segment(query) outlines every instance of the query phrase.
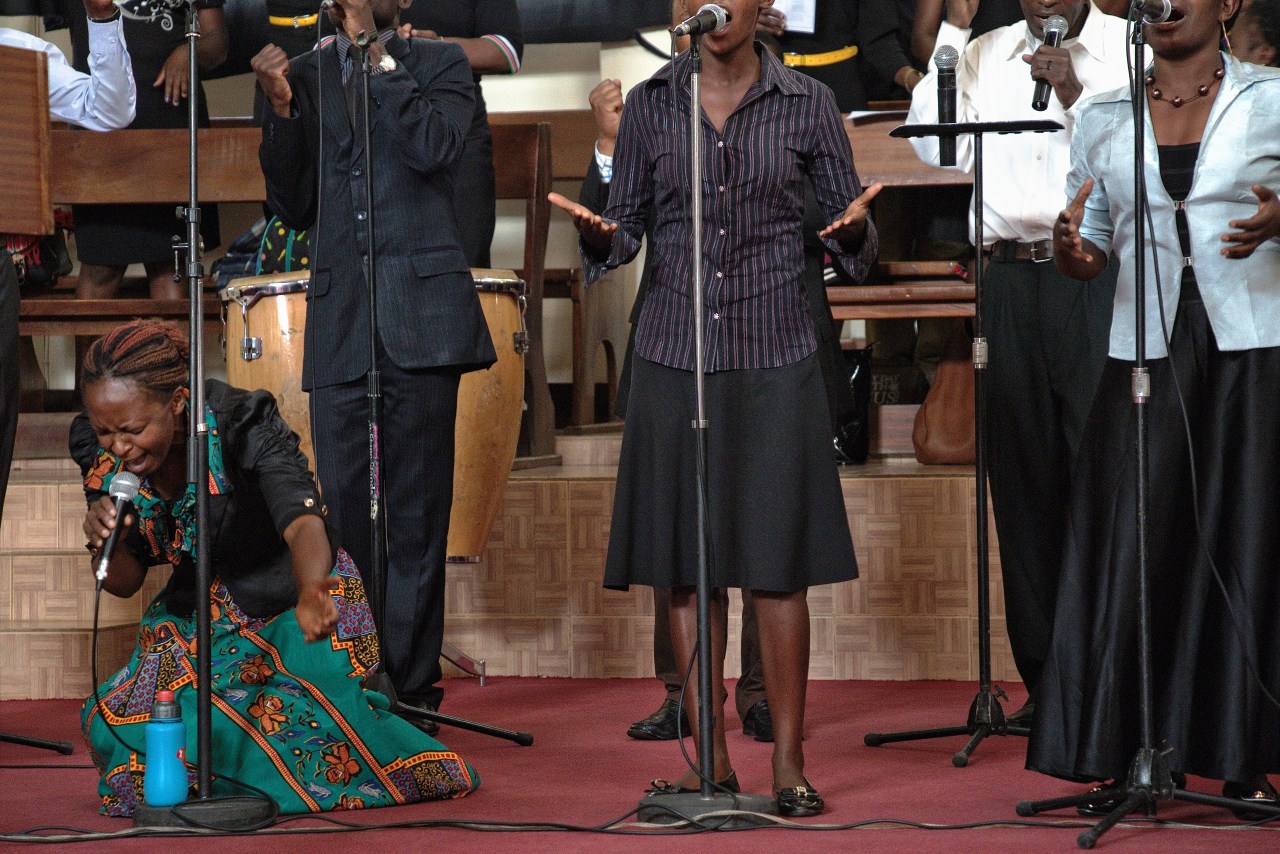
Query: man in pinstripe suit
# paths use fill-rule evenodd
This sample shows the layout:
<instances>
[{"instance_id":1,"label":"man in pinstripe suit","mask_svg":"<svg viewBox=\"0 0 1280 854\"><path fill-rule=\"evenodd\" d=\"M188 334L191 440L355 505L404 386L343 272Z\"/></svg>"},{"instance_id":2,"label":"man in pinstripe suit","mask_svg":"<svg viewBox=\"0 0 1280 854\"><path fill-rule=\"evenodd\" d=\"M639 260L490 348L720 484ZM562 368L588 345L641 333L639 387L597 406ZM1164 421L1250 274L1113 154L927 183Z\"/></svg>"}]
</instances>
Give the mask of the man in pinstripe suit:
<instances>
[{"instance_id":1,"label":"man in pinstripe suit","mask_svg":"<svg viewBox=\"0 0 1280 854\"><path fill-rule=\"evenodd\" d=\"M460 374L492 365L496 358L452 214L453 175L474 110L473 78L462 49L449 42L399 38L394 28L410 0L340 0L330 11L338 36L320 48L289 61L272 45L255 57L254 68L269 103L260 154L272 210L291 228L314 228L315 240L304 354L303 387L311 393L318 470L331 520L357 564L368 571L370 551L368 468L368 378L374 350L382 379L381 453L386 476L381 498L389 535L384 638L387 670L402 702L435 709L441 699L439 654L443 637L445 552L451 502L456 401ZM368 47L375 74L370 81L373 199L365 198L365 160L359 63L350 47L362 31L379 35ZM367 231L375 213L377 316L370 324L368 281L364 261Z\"/></svg>"}]
</instances>

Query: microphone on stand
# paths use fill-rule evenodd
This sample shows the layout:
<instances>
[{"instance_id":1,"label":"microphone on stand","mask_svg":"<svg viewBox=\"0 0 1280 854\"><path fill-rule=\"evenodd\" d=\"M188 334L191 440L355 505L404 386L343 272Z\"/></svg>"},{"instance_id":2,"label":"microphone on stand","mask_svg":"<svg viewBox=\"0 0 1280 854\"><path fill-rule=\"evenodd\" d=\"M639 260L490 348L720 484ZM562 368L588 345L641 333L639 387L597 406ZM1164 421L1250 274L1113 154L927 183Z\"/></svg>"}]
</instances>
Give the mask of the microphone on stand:
<instances>
[{"instance_id":1,"label":"microphone on stand","mask_svg":"<svg viewBox=\"0 0 1280 854\"><path fill-rule=\"evenodd\" d=\"M698 35L720 32L726 28L731 19L730 13L722 7L709 3L701 7L697 13L674 28L672 35L676 37Z\"/></svg>"},{"instance_id":2,"label":"microphone on stand","mask_svg":"<svg viewBox=\"0 0 1280 854\"><path fill-rule=\"evenodd\" d=\"M959 60L959 53L956 48L950 45L943 45L937 49L933 58L937 71L937 89L939 122L943 124L954 124L956 120L956 103L957 95L956 70ZM954 166L956 162L956 140L954 136L941 136L939 142L940 166Z\"/></svg>"},{"instance_id":3,"label":"microphone on stand","mask_svg":"<svg viewBox=\"0 0 1280 854\"><path fill-rule=\"evenodd\" d=\"M1045 45L1056 48L1060 47L1062 40L1070 27L1064 16L1054 15L1048 18L1043 28ZM1045 80L1037 80L1034 89L1032 108L1037 111L1045 111L1048 105L1048 101L1051 84ZM1167 5L1169 0L1161 0Z\"/></svg>"},{"instance_id":4,"label":"microphone on stand","mask_svg":"<svg viewBox=\"0 0 1280 854\"><path fill-rule=\"evenodd\" d=\"M1146 23L1163 23L1170 18L1172 10L1170 0L1132 0L1131 13L1135 12Z\"/></svg>"},{"instance_id":5,"label":"microphone on stand","mask_svg":"<svg viewBox=\"0 0 1280 854\"><path fill-rule=\"evenodd\" d=\"M107 576L107 569L112 557L115 546L121 531L124 527L124 514L138 494L140 486L139 478L130 471L120 471L112 478L109 495L114 501L116 516L116 525L111 530L99 553L98 565L95 571L95 577L100 586Z\"/></svg>"}]
</instances>

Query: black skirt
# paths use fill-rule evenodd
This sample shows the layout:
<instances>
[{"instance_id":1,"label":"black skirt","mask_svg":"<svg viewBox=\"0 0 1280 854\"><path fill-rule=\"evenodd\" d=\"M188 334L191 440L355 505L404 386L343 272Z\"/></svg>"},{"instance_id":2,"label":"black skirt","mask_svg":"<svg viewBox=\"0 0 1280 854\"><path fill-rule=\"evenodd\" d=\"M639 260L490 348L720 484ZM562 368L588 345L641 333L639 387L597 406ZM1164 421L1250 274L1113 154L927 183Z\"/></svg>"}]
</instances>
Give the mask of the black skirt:
<instances>
[{"instance_id":1,"label":"black skirt","mask_svg":"<svg viewBox=\"0 0 1280 854\"><path fill-rule=\"evenodd\" d=\"M834 455L827 401L816 357L811 357L779 368L726 371L705 376L708 505L713 586L789 593L858 577L858 571ZM620 461L604 584L618 590L637 584L666 588L697 585L696 439L692 424L695 415L693 373L635 358Z\"/></svg>"},{"instance_id":2,"label":"black skirt","mask_svg":"<svg viewBox=\"0 0 1280 854\"><path fill-rule=\"evenodd\" d=\"M1148 539L1151 606L1155 748L1167 742L1171 769L1215 779L1248 782L1258 773L1280 773L1280 712L1265 698L1246 665L1245 648L1272 696L1280 696L1280 413L1273 399L1280 382L1280 348L1220 352L1195 288L1180 305L1171 342L1172 358L1150 362ZM1134 422L1129 362L1109 359L1085 432L1074 486L1052 646L1039 690L1028 768L1077 781L1123 778L1140 744ZM1195 454L1190 461L1182 416L1170 373L1171 360L1186 399ZM1229 592L1241 637L1211 571L1210 555ZM1197 534L1191 475L1195 472L1203 537Z\"/></svg>"}]
</instances>

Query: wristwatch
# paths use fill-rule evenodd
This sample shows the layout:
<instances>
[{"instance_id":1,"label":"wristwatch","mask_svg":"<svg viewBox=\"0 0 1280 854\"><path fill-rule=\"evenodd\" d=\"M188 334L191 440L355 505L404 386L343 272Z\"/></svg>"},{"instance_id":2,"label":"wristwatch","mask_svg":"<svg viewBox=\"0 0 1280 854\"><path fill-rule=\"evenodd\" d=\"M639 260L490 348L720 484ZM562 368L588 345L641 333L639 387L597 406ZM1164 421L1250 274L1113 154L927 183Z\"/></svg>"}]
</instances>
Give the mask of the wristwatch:
<instances>
[{"instance_id":1,"label":"wristwatch","mask_svg":"<svg viewBox=\"0 0 1280 854\"><path fill-rule=\"evenodd\" d=\"M385 73L395 71L398 65L395 59L389 53L385 53L377 65L377 74Z\"/></svg>"}]
</instances>

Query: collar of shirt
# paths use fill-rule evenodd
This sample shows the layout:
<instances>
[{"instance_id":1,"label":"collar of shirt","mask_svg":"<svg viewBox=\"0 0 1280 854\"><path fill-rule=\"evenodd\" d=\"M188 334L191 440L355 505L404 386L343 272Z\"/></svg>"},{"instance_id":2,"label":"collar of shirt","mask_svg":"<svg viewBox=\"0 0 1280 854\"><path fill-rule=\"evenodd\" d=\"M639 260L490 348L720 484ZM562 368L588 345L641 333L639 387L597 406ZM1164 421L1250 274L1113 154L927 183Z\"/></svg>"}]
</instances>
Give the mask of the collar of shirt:
<instances>
[{"instance_id":1,"label":"collar of shirt","mask_svg":"<svg viewBox=\"0 0 1280 854\"><path fill-rule=\"evenodd\" d=\"M1107 15L1099 9L1095 3L1090 2L1088 6L1088 15L1079 35L1074 39L1063 41L1063 47L1069 48L1073 45L1078 45L1098 62L1106 62L1108 51L1124 47L1122 45L1110 45L1107 38L1111 35L1105 19ZM1021 38L1011 43L1009 54L1004 58L1011 60L1024 54L1033 52L1044 42L1032 35L1029 24L1025 24L1021 33Z\"/></svg>"},{"instance_id":2,"label":"collar of shirt","mask_svg":"<svg viewBox=\"0 0 1280 854\"><path fill-rule=\"evenodd\" d=\"M350 50L354 43L343 31L339 30L336 35L336 49L342 63L342 79L345 84L354 68L354 63L350 54ZM396 28L389 28L378 32L378 40L386 47L396 35Z\"/></svg>"},{"instance_id":3,"label":"collar of shirt","mask_svg":"<svg viewBox=\"0 0 1280 854\"><path fill-rule=\"evenodd\" d=\"M758 40L754 44L755 50L761 61L761 70L759 84L764 92L774 87L786 95L802 95L805 91L792 76L786 72L785 66ZM688 91L691 72L690 51L685 51L676 58L674 71L676 83L680 91ZM645 87L650 88L671 84L671 68L668 66L661 69L645 82Z\"/></svg>"}]
</instances>

